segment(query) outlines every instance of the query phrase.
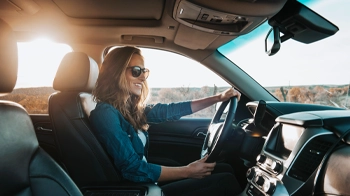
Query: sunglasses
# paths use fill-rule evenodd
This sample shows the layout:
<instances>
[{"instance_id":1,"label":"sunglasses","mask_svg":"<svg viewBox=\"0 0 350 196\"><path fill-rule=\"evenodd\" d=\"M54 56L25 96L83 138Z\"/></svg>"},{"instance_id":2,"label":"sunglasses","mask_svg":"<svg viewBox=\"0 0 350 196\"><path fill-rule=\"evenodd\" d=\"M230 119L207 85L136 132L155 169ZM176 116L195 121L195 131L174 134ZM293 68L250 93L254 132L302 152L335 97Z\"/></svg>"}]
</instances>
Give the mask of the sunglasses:
<instances>
[{"instance_id":1,"label":"sunglasses","mask_svg":"<svg viewBox=\"0 0 350 196\"><path fill-rule=\"evenodd\" d=\"M127 69L131 69L132 76L136 78L140 76L142 72L143 72L146 79L148 78L150 71L150 70L146 68L142 68L139 66L134 66L130 67L127 67Z\"/></svg>"}]
</instances>

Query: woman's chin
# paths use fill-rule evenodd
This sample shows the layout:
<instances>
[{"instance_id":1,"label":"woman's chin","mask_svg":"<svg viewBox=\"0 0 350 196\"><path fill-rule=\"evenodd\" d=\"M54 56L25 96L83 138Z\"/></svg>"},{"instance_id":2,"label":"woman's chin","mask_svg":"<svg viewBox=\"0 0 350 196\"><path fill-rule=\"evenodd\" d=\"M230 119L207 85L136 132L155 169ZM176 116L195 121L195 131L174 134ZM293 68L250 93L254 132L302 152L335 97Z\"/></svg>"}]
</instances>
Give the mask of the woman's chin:
<instances>
[{"instance_id":1,"label":"woman's chin","mask_svg":"<svg viewBox=\"0 0 350 196\"><path fill-rule=\"evenodd\" d=\"M131 92L134 96L141 96L141 90L135 90Z\"/></svg>"}]
</instances>

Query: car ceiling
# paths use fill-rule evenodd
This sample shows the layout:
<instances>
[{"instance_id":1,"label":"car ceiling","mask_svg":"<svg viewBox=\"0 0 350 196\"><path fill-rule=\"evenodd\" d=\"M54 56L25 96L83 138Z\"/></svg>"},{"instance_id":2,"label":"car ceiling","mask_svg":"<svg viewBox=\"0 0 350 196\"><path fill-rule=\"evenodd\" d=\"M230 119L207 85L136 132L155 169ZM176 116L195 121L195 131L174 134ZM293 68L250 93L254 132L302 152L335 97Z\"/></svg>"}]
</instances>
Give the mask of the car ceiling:
<instances>
[{"instance_id":1,"label":"car ceiling","mask_svg":"<svg viewBox=\"0 0 350 196\"><path fill-rule=\"evenodd\" d=\"M121 0L0 0L0 18L9 24L15 32L16 37L18 41L29 41L42 36L47 37L55 41L69 44L76 51L83 51L92 56L100 56L106 47L116 45L133 45L157 48L173 51L189 56L200 61L210 54L220 46L242 34L246 34L275 14L282 8L287 0L218 0L214 1L206 0L133 0L129 1ZM202 31L179 22L173 17L182 1L217 12L222 12L237 15L248 18L253 18L253 23L243 30L230 35L224 35Z\"/></svg>"}]
</instances>

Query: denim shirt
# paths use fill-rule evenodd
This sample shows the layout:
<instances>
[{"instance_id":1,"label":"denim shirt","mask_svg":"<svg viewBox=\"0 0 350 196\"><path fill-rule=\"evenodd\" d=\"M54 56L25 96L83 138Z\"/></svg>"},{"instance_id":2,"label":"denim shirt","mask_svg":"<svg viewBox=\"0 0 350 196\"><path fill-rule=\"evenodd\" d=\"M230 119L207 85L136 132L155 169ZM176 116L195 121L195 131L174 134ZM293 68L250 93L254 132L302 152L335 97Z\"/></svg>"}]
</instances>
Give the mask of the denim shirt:
<instances>
[{"instance_id":1,"label":"denim shirt","mask_svg":"<svg viewBox=\"0 0 350 196\"><path fill-rule=\"evenodd\" d=\"M122 115L119 111L111 105L103 102L99 102L91 113L89 118L90 118L91 125L97 138L103 147L112 158L115 166L122 174L125 179L136 182L155 182L159 179L161 171L161 166L147 162L142 160L145 154L147 158L147 143L145 148L136 131L132 126ZM167 104L157 104L151 107L147 115L147 121L150 123L158 123L177 120L186 115L192 114L191 105L191 101L183 102ZM148 133L144 132L145 134L148 142Z\"/></svg>"}]
</instances>

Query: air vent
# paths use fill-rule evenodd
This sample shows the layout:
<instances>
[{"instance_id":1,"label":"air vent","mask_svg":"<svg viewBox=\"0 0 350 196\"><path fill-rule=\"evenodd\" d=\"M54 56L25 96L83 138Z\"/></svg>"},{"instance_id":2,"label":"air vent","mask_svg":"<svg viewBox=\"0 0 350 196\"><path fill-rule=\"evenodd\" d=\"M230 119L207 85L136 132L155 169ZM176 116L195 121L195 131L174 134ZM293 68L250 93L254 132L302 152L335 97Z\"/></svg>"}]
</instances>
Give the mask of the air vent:
<instances>
[{"instance_id":1,"label":"air vent","mask_svg":"<svg viewBox=\"0 0 350 196\"><path fill-rule=\"evenodd\" d=\"M297 158L291 169L288 174L290 176L297 179L305 182L311 175L314 172L321 162L325 154L332 144L333 143L326 138L330 136L319 136L314 138L310 141L310 142L306 144L302 151Z\"/></svg>"}]
</instances>

